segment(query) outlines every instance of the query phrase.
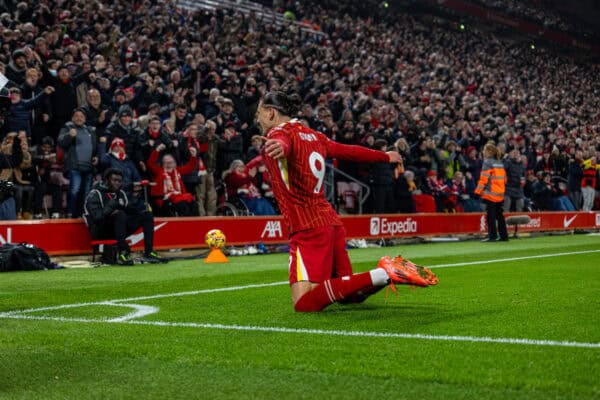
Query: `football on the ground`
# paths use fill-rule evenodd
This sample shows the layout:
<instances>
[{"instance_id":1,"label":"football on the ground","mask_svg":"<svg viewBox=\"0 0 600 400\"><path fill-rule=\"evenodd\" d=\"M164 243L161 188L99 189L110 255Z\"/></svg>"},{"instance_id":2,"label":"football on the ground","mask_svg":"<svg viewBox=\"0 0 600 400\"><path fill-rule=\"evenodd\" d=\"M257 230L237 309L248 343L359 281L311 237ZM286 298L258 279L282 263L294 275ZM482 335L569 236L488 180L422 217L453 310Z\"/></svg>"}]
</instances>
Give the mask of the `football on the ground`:
<instances>
[{"instance_id":1,"label":"football on the ground","mask_svg":"<svg viewBox=\"0 0 600 400\"><path fill-rule=\"evenodd\" d=\"M205 241L209 248L214 249L219 249L224 247L226 242L226 238L224 234L221 230L217 229L212 229L206 233Z\"/></svg>"}]
</instances>

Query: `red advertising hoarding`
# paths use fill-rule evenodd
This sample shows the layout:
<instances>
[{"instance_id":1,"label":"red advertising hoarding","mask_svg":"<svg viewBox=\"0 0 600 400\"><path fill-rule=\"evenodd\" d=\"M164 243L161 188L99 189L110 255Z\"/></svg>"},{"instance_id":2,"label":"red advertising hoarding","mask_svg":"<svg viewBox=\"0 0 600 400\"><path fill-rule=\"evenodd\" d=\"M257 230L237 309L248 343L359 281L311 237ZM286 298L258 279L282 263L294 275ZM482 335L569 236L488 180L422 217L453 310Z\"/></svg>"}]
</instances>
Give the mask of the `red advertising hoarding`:
<instances>
[{"instance_id":1,"label":"red advertising hoarding","mask_svg":"<svg viewBox=\"0 0 600 400\"><path fill-rule=\"evenodd\" d=\"M161 250L180 248L198 248L204 246L204 235L208 230L218 228L226 234L228 244L235 245L254 243L282 243L287 241L288 232L282 217L205 217L203 218L156 218L155 223L155 248ZM487 228L484 213L464 213L462 214L405 214L341 216L349 238L363 238L368 239L406 237L435 236L459 234L486 234ZM0 221L0 244L26 242L37 245L53 255L86 254L91 252L90 237L87 228L81 220L37 220L33 221ZM600 212L539 212L537 213L521 213L515 215L528 215L531 220L530 224L519 226L519 232L570 230L575 229L600 229ZM142 248L143 236L140 231L129 237L135 250Z\"/></svg>"}]
</instances>

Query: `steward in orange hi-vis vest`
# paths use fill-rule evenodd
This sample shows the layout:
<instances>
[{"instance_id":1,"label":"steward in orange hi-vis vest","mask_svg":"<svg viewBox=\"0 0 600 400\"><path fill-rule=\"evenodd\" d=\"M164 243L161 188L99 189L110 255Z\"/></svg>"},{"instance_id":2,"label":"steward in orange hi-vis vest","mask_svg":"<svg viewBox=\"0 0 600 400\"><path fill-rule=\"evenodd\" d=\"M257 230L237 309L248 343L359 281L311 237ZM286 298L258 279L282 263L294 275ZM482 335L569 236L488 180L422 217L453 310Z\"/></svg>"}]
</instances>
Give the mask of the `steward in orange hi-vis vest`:
<instances>
[{"instance_id":1,"label":"steward in orange hi-vis vest","mask_svg":"<svg viewBox=\"0 0 600 400\"><path fill-rule=\"evenodd\" d=\"M483 163L480 178L475 193L481 196L482 199L489 200L493 202L499 202L504 200L506 179L506 173L502 162L494 158L486 158Z\"/></svg>"},{"instance_id":2,"label":"steward in orange hi-vis vest","mask_svg":"<svg viewBox=\"0 0 600 400\"><path fill-rule=\"evenodd\" d=\"M503 207L505 191L505 187L507 179L505 170L503 164L500 159L500 152L493 143L489 143L484 146L483 153L485 158L482 167L480 178L475 193L480 195L486 207L486 213L488 229L488 236L482 241L508 241L508 237L505 220L503 214Z\"/></svg>"}]
</instances>

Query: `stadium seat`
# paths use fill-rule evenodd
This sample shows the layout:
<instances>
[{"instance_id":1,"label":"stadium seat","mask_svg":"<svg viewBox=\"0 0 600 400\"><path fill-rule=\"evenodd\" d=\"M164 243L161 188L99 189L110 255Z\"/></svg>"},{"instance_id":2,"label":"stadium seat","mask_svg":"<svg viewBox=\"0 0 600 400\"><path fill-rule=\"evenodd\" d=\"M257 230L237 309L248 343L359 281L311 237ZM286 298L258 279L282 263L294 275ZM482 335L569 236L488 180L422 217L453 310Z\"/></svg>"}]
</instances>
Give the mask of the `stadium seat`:
<instances>
[{"instance_id":1,"label":"stadium seat","mask_svg":"<svg viewBox=\"0 0 600 400\"><path fill-rule=\"evenodd\" d=\"M102 254L103 250L103 246L116 246L117 242L117 240L113 239L103 239L97 240L91 239L90 244L92 247L92 262L95 262L95 258L98 253ZM127 240L127 244L131 244L131 240Z\"/></svg>"},{"instance_id":2,"label":"stadium seat","mask_svg":"<svg viewBox=\"0 0 600 400\"><path fill-rule=\"evenodd\" d=\"M416 212L429 213L436 213L436 204L433 196L424 194L419 195L413 195L413 200L414 198Z\"/></svg>"}]
</instances>

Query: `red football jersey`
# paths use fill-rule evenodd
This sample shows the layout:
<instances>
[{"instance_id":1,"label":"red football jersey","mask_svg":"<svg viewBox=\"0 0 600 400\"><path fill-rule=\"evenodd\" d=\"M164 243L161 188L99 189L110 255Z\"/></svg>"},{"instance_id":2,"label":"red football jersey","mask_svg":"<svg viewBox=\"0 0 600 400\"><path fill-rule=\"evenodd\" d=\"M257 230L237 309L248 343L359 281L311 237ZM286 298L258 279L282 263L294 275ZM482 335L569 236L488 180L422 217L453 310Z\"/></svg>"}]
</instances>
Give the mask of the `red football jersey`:
<instances>
[{"instance_id":1,"label":"red football jersey","mask_svg":"<svg viewBox=\"0 0 600 400\"><path fill-rule=\"evenodd\" d=\"M331 140L324 135L303 125L297 119L293 119L269 130L267 138L279 140L284 149L284 158L277 160L264 155L265 163L271 176L274 194L280 209L289 226L290 233L324 226L341 225L339 218L329 202L325 199L323 186L326 172L325 163L326 158L334 158L366 162L386 162L390 160L386 153L369 149L364 147L344 145Z\"/></svg>"}]
</instances>

